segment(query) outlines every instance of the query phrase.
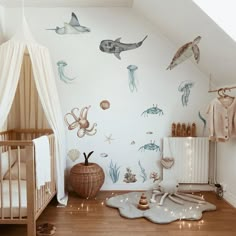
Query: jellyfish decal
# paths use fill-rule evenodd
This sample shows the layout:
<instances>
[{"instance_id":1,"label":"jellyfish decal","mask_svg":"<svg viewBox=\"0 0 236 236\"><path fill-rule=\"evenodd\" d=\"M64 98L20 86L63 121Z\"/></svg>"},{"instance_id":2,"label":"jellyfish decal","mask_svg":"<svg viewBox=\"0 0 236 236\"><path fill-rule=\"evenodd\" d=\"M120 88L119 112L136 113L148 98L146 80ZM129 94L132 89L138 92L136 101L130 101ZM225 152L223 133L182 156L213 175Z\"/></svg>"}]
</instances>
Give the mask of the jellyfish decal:
<instances>
[{"instance_id":1,"label":"jellyfish decal","mask_svg":"<svg viewBox=\"0 0 236 236\"><path fill-rule=\"evenodd\" d=\"M137 92L137 88L136 83L137 81L134 75L134 72L139 68L135 65L130 65L126 68L128 69L129 77L129 87L131 92L134 92L135 89Z\"/></svg>"},{"instance_id":2,"label":"jellyfish decal","mask_svg":"<svg viewBox=\"0 0 236 236\"><path fill-rule=\"evenodd\" d=\"M64 69L67 65L67 63L66 62L61 60L62 61L58 61L57 63L58 69L58 73L61 80L62 81L66 83L71 83L78 77L71 78L67 77L64 73Z\"/></svg>"},{"instance_id":3,"label":"jellyfish decal","mask_svg":"<svg viewBox=\"0 0 236 236\"><path fill-rule=\"evenodd\" d=\"M187 106L188 104L190 93L191 91L189 90L193 87L194 83L191 81L184 81L179 85L178 90L178 91L183 93L181 98L182 104L183 106Z\"/></svg>"}]
</instances>

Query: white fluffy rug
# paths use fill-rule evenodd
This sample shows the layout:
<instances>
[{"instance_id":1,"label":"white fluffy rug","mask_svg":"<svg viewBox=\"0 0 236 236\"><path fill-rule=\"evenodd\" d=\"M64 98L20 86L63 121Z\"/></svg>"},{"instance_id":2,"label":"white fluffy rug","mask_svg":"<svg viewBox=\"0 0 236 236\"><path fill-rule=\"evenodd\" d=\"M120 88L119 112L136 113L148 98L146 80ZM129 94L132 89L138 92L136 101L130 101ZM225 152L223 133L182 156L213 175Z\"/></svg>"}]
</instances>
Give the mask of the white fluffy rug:
<instances>
[{"instance_id":1,"label":"white fluffy rug","mask_svg":"<svg viewBox=\"0 0 236 236\"><path fill-rule=\"evenodd\" d=\"M163 206L159 206L158 203L150 203L151 193L153 192L149 191L145 192L149 205L150 209L144 210L140 210L137 208L142 192L132 192L125 194L115 196L110 198L106 201L106 205L110 207L118 208L121 216L132 219L144 217L153 222L161 224L168 223L178 220L182 219L189 220L198 220L202 218L202 212L216 210L216 206L212 204L207 202L204 204L200 204L184 201L184 205L177 204L170 200L171 199L166 198ZM159 202L160 196L155 199Z\"/></svg>"}]
</instances>

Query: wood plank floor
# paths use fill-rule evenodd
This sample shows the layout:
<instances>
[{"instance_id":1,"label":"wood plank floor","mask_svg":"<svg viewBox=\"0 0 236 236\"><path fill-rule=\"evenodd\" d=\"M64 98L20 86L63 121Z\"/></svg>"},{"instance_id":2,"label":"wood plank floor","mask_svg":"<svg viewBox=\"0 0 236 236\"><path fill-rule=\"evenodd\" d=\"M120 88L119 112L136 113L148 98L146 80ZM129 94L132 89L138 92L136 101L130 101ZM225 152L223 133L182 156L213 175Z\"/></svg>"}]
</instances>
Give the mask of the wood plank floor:
<instances>
[{"instance_id":1,"label":"wood plank floor","mask_svg":"<svg viewBox=\"0 0 236 236\"><path fill-rule=\"evenodd\" d=\"M162 225L153 223L143 218L139 219L127 219L120 216L117 209L105 206L105 199L114 195L123 193L125 192L113 192L101 191L98 195L96 199L87 200L77 197L74 193L70 193L69 198L68 206L64 208L58 208L56 200L53 200L38 219L37 224L48 222L53 224L57 227L55 236L163 236L161 235L170 236L236 236L236 209L231 206L224 201L217 198L214 192L204 192L205 199L217 206L217 210L215 211L203 213L203 218L198 221L178 221ZM20 225L0 225L0 236L26 236L26 226Z\"/></svg>"}]
</instances>

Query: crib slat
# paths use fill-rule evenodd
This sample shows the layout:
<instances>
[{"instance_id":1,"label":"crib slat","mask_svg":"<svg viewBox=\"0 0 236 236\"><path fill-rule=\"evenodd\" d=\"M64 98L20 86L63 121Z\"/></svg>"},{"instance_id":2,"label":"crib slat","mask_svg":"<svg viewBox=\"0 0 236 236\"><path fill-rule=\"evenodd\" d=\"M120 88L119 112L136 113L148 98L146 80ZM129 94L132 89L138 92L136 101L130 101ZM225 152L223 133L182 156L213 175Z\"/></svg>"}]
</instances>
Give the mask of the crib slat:
<instances>
[{"instance_id":1,"label":"crib slat","mask_svg":"<svg viewBox=\"0 0 236 236\"><path fill-rule=\"evenodd\" d=\"M11 164L10 166L12 156L11 147L12 146L8 147L8 151L9 155L8 156L8 162L9 178L8 182L9 184L9 189L10 205L10 215L11 219L13 218L12 211L12 190L11 175Z\"/></svg>"}]
</instances>

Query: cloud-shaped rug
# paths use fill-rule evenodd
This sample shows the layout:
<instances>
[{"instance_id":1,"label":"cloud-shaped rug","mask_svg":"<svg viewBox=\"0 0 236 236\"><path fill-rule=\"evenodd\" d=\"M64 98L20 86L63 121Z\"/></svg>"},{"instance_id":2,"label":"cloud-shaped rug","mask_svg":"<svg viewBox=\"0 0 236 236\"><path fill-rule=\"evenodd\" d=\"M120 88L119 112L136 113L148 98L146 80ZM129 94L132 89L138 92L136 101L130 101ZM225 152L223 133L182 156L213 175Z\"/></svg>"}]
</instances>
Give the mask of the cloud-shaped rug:
<instances>
[{"instance_id":1,"label":"cloud-shaped rug","mask_svg":"<svg viewBox=\"0 0 236 236\"><path fill-rule=\"evenodd\" d=\"M150 200L152 193L150 190L145 193L149 205L149 209L143 210L138 209L139 202L142 192L132 192L112 197L106 200L106 205L114 208L118 208L121 216L132 219L139 218L143 217L146 218L152 222L162 224L169 223L178 220L182 219L189 220L198 220L202 218L202 213L205 211L211 211L216 210L216 206L208 202L204 204L199 204L187 201L184 201L184 204L182 205L175 203L168 198L165 199L163 206L159 206L158 203L154 203L150 203ZM157 202L161 201L160 200L160 196L156 197Z\"/></svg>"}]
</instances>

